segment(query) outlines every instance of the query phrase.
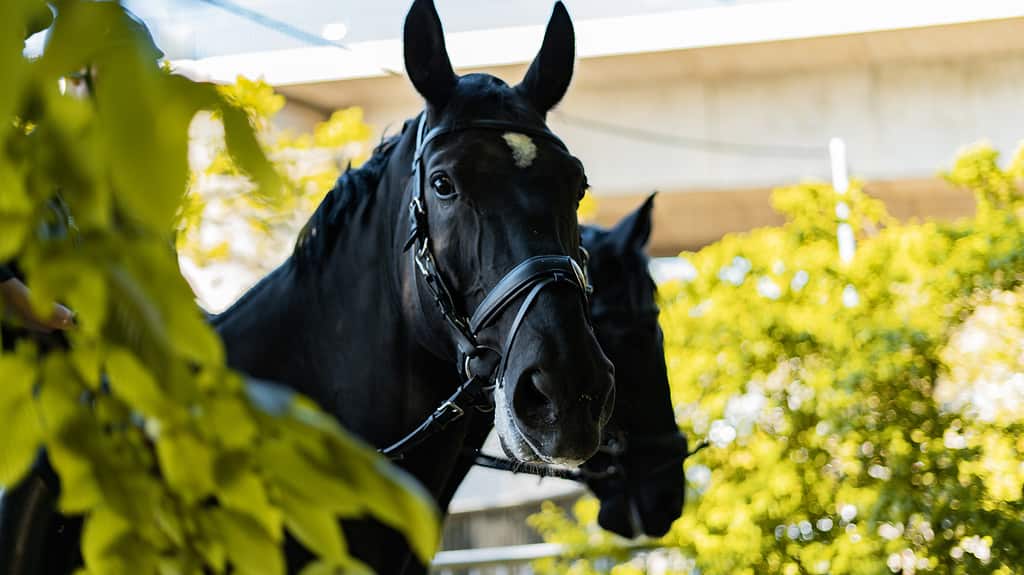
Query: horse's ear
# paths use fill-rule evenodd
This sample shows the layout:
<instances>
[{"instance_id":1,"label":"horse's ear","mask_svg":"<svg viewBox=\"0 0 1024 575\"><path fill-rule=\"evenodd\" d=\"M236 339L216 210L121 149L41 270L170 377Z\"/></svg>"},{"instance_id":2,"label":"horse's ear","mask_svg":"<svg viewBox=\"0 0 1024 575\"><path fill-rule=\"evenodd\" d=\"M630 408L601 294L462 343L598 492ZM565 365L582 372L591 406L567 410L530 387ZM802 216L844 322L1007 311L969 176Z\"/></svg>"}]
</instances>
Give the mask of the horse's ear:
<instances>
[{"instance_id":1,"label":"horse's ear","mask_svg":"<svg viewBox=\"0 0 1024 575\"><path fill-rule=\"evenodd\" d=\"M432 0L415 0L407 15L404 26L404 56L406 71L416 90L435 108L442 108L450 98L458 78L454 72L445 45L443 31L440 20Z\"/></svg>"},{"instance_id":2,"label":"horse's ear","mask_svg":"<svg viewBox=\"0 0 1024 575\"><path fill-rule=\"evenodd\" d=\"M559 102L567 91L573 72L575 53L575 37L572 21L563 3L557 1L547 27L541 49L517 89L526 96L541 114L545 114Z\"/></svg>"},{"instance_id":3,"label":"horse's ear","mask_svg":"<svg viewBox=\"0 0 1024 575\"><path fill-rule=\"evenodd\" d=\"M645 249L649 241L652 229L652 218L653 202L657 192L653 192L644 202L644 203L618 223L613 231L616 241L625 248L640 251Z\"/></svg>"}]
</instances>

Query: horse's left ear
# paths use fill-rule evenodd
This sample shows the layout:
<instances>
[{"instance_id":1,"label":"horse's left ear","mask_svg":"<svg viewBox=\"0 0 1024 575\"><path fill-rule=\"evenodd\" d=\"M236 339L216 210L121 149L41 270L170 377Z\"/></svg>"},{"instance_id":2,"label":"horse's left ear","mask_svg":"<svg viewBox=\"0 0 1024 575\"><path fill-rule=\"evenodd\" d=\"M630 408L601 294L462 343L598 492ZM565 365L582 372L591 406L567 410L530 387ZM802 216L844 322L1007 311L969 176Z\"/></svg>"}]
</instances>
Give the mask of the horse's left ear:
<instances>
[{"instance_id":1,"label":"horse's left ear","mask_svg":"<svg viewBox=\"0 0 1024 575\"><path fill-rule=\"evenodd\" d=\"M625 248L640 251L645 249L649 241L652 229L652 218L653 202L657 192L654 192L645 200L643 204L627 216L616 225L613 231L616 241Z\"/></svg>"},{"instance_id":2,"label":"horse's left ear","mask_svg":"<svg viewBox=\"0 0 1024 575\"><path fill-rule=\"evenodd\" d=\"M404 28L404 55L406 70L414 86L430 105L440 109L447 103L456 85L458 78L453 69L447 52L441 23L432 0L415 0L406 17Z\"/></svg>"},{"instance_id":3,"label":"horse's left ear","mask_svg":"<svg viewBox=\"0 0 1024 575\"><path fill-rule=\"evenodd\" d=\"M517 89L529 99L535 108L543 115L557 104L565 94L572 78L575 54L575 37L572 21L563 3L557 1L547 27L541 49Z\"/></svg>"}]
</instances>

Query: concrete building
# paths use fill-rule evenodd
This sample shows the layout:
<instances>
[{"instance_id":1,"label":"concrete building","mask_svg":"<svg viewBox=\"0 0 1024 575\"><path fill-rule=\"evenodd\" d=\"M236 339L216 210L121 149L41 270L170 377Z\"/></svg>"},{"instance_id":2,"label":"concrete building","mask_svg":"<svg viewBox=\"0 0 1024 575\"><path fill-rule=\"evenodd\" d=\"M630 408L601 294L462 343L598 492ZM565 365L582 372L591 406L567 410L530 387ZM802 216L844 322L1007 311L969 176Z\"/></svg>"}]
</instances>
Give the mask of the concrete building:
<instances>
[{"instance_id":1,"label":"concrete building","mask_svg":"<svg viewBox=\"0 0 1024 575\"><path fill-rule=\"evenodd\" d=\"M550 115L550 125L585 163L599 209L598 222L611 223L655 189L659 191L653 252L662 256L700 247L727 233L780 222L770 208L769 193L776 186L829 177L828 140L836 136L846 139L852 175L869 181L869 191L883 199L895 215L953 217L971 211L973 198L945 185L935 175L949 165L958 147L986 138L1009 155L1024 135L1019 109L1024 99L1024 3L998 0L866 1L792 1L754 2L576 20L579 56L574 81L566 100ZM265 77L290 99L286 119L301 126L323 118L333 109L359 104L372 124L392 131L422 107L418 96L402 74L400 38L354 43L348 52L329 47L307 47L256 54L234 54L176 63L197 76L229 81L237 74ZM543 21L534 25L448 34L448 49L458 72L485 71L516 82L539 46Z\"/></svg>"}]
</instances>

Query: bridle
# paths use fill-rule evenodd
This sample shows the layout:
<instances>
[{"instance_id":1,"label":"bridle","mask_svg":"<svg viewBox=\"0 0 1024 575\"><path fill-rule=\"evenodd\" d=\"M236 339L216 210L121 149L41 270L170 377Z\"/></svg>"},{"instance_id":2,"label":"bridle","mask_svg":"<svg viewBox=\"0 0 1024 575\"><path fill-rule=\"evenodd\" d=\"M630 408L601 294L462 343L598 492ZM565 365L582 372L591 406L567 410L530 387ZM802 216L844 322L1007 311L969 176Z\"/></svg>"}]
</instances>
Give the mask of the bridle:
<instances>
[{"instance_id":1,"label":"bridle","mask_svg":"<svg viewBox=\"0 0 1024 575\"><path fill-rule=\"evenodd\" d=\"M413 268L422 281L414 284L425 286L455 338L458 350L457 364L465 381L412 432L379 452L392 459L400 459L410 450L463 416L469 407L488 412L493 408L492 392L495 386L502 386L513 343L526 314L544 288L560 284L567 284L575 288L581 298L588 323L590 286L583 267L568 255L537 255L522 261L504 276L485 297L470 316L460 311L434 257L428 221L423 158L427 146L437 138L466 130L511 131L544 139L567 151L565 144L546 128L529 127L513 122L494 120L477 120L439 125L427 131L426 114L422 112L418 121L415 150L412 163L412 180L414 187L409 205L409 235L403 249L412 254ZM500 351L480 343L478 335L521 298L520 304Z\"/></svg>"},{"instance_id":2,"label":"bridle","mask_svg":"<svg viewBox=\"0 0 1024 575\"><path fill-rule=\"evenodd\" d=\"M678 431L651 433L628 432L620 429L606 429L598 452L607 456L611 463L603 469L569 468L545 464L516 462L508 459L483 453L479 450L468 452L468 456L473 456L475 465L492 469L534 475L541 477L554 477L585 483L597 481L616 480L623 484L623 495L626 499L630 525L635 535L645 534L643 520L631 484L653 478L675 467L680 466L690 457L708 446L708 441L703 441L690 452L686 436ZM656 307L641 311L619 307L595 308L591 309L594 323L605 321L622 324L621 331L627 334L636 330L649 328L652 322L657 323L659 311ZM631 456L655 456L655 463L641 472L631 474L627 471L626 458L627 454Z\"/></svg>"}]
</instances>

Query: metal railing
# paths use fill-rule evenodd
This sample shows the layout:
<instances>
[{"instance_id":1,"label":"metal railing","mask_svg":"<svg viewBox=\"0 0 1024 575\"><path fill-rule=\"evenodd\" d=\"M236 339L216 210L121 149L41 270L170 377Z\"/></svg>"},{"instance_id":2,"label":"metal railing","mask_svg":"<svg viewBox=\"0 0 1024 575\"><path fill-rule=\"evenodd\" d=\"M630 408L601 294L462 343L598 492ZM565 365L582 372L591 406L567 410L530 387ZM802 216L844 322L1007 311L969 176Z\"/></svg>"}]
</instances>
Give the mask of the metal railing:
<instances>
[{"instance_id":1,"label":"metal railing","mask_svg":"<svg viewBox=\"0 0 1024 575\"><path fill-rule=\"evenodd\" d=\"M432 563L432 572L444 575L456 569L462 569L501 566L511 566L525 564L538 559L561 556L565 551L564 545L549 543L533 544L499 547L442 551L437 553Z\"/></svg>"},{"instance_id":2,"label":"metal railing","mask_svg":"<svg viewBox=\"0 0 1024 575\"><path fill-rule=\"evenodd\" d=\"M442 551L437 553L431 566L432 575L479 574L524 575L533 573L529 563L541 559L566 556L567 549L564 545L551 543L534 544ZM633 562L650 574L666 573L671 568L673 572L691 572L693 565L676 549L659 547L653 539L625 544L620 550L629 552ZM609 569L618 562L609 557L595 558L595 567Z\"/></svg>"}]
</instances>

